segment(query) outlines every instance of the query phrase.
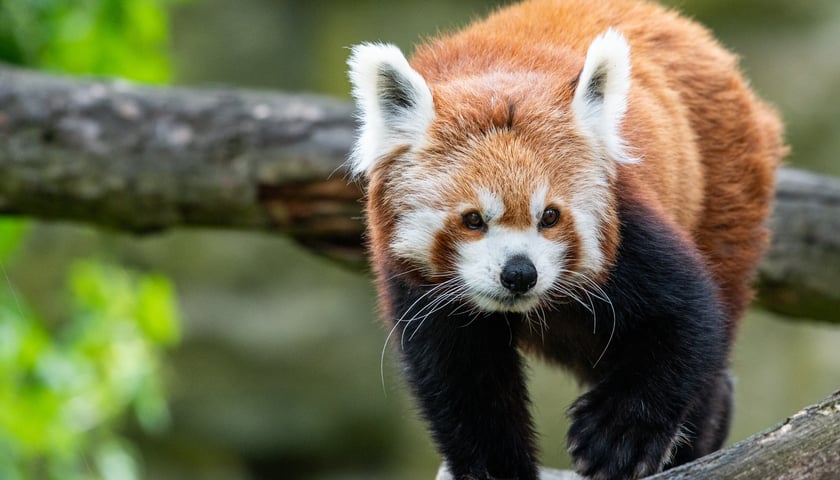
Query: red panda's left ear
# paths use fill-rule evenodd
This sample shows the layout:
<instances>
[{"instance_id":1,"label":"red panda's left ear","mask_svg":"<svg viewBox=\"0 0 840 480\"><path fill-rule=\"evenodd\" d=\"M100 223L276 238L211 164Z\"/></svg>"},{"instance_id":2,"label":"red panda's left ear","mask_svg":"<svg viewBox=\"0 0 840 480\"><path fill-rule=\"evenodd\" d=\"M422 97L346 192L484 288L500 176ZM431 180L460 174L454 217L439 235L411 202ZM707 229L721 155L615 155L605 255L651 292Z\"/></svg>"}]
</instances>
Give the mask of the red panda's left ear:
<instances>
[{"instance_id":1,"label":"red panda's left ear","mask_svg":"<svg viewBox=\"0 0 840 480\"><path fill-rule=\"evenodd\" d=\"M630 47L625 38L620 32L610 28L596 38L589 46L583 68L579 76L572 105L575 119L581 128L593 141L604 149L606 154L613 160L624 163L638 161L626 153L626 146L621 135L621 124L626 112L631 79Z\"/></svg>"},{"instance_id":2,"label":"red panda's left ear","mask_svg":"<svg viewBox=\"0 0 840 480\"><path fill-rule=\"evenodd\" d=\"M407 60L396 46L385 44L362 44L354 47L348 60L350 81L353 85L353 94L356 101L357 113L360 124L358 136L350 158L352 176L367 174L377 161L397 149L405 146L414 147L421 143L431 122L435 117L432 95L426 82L420 74L410 67Z\"/></svg>"}]
</instances>

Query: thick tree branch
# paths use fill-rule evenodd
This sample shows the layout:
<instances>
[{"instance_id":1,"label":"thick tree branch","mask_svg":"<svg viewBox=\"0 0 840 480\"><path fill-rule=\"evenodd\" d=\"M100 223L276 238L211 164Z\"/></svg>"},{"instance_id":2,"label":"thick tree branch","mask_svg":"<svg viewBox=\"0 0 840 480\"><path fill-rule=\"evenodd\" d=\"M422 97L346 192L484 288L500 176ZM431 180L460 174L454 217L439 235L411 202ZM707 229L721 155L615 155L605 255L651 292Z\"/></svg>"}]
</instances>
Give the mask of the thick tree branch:
<instances>
[{"instance_id":1,"label":"thick tree branch","mask_svg":"<svg viewBox=\"0 0 840 480\"><path fill-rule=\"evenodd\" d=\"M773 236L772 246L760 265L759 302L768 309L789 315L840 322L840 183L838 179L792 169L783 169L778 176L775 209L769 223Z\"/></svg>"},{"instance_id":2,"label":"thick tree branch","mask_svg":"<svg viewBox=\"0 0 840 480\"><path fill-rule=\"evenodd\" d=\"M840 391L821 402L806 408L774 427L693 462L647 478L651 480L708 480L727 479L750 480L799 480L836 479L840 473ZM573 472L541 469L540 480L584 480ZM453 480L442 466L436 480Z\"/></svg>"},{"instance_id":3,"label":"thick tree branch","mask_svg":"<svg viewBox=\"0 0 840 480\"><path fill-rule=\"evenodd\" d=\"M71 79L0 67L0 213L87 222L137 233L157 231L177 226L202 226L247 229L277 229L333 256L361 259L359 190L338 171L351 144L354 127L349 103L308 95L289 95L227 90L200 90L142 87L119 81Z\"/></svg>"},{"instance_id":4,"label":"thick tree branch","mask_svg":"<svg viewBox=\"0 0 840 480\"><path fill-rule=\"evenodd\" d=\"M659 480L691 480L720 479L759 480L773 479L782 480L817 479L836 479L840 473L840 390L818 404L807 407L774 427L696 461L649 478Z\"/></svg>"},{"instance_id":5,"label":"thick tree branch","mask_svg":"<svg viewBox=\"0 0 840 480\"><path fill-rule=\"evenodd\" d=\"M320 253L363 265L360 189L347 181L340 167L353 140L353 122L349 103L321 97L219 89L148 88L117 81L61 78L12 68L0 68L0 213L86 222L136 233L157 231L177 226L196 226L272 230L287 234ZM840 238L840 181L786 168L779 175L776 212L770 223L776 238L760 272L760 301L770 309L795 315L840 321Z\"/></svg>"}]
</instances>

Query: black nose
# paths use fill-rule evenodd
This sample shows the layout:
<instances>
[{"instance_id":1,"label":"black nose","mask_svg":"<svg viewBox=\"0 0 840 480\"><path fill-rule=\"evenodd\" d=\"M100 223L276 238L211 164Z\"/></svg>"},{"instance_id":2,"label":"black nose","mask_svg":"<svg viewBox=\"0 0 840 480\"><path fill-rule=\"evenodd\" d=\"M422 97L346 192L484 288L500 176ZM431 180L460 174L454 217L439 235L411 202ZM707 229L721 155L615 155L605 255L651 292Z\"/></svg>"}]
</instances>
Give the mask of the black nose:
<instances>
[{"instance_id":1,"label":"black nose","mask_svg":"<svg viewBox=\"0 0 840 480\"><path fill-rule=\"evenodd\" d=\"M500 280L503 286L514 293L524 293L531 289L537 282L537 270L531 261L526 256L518 255L509 259L503 268L500 276Z\"/></svg>"}]
</instances>

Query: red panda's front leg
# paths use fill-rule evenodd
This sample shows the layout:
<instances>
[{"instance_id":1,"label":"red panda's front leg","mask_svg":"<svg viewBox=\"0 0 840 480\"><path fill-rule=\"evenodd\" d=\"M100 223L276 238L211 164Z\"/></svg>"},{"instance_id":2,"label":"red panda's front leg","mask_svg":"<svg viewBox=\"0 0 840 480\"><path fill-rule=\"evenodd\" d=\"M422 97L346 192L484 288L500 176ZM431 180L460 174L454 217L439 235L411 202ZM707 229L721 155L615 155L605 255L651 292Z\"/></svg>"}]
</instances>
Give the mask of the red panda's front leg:
<instances>
[{"instance_id":1,"label":"red panda's front leg","mask_svg":"<svg viewBox=\"0 0 840 480\"><path fill-rule=\"evenodd\" d=\"M579 473L596 480L640 478L657 472L665 465L673 465L691 460L719 448L727 433L731 390L726 371L728 347L725 316L718 300L717 288L700 255L692 244L653 209L625 201L620 208L622 238L615 264L602 291L612 304L595 306L598 318L615 318L615 330L601 335L613 335L600 362L587 373L592 389L575 402L570 411L569 449Z\"/></svg>"},{"instance_id":2,"label":"red panda's front leg","mask_svg":"<svg viewBox=\"0 0 840 480\"><path fill-rule=\"evenodd\" d=\"M522 359L516 347L519 324L513 314L509 320L503 314L483 314L476 317L470 309L458 303L439 309L441 299L430 294L427 288L412 288L399 281L392 281L390 296L394 303L392 310L396 314L400 348L408 380L420 408L429 425L435 442L454 478L482 480L499 478L527 480L536 479L536 454Z\"/></svg>"}]
</instances>

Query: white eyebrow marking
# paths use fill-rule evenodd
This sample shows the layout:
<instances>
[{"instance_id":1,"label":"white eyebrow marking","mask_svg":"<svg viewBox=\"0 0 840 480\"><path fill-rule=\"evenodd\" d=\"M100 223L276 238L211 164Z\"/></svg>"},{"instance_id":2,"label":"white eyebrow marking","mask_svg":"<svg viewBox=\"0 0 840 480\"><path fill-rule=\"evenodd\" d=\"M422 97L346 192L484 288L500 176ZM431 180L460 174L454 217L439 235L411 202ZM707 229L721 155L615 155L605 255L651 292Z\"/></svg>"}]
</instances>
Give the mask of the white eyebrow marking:
<instances>
[{"instance_id":1,"label":"white eyebrow marking","mask_svg":"<svg viewBox=\"0 0 840 480\"><path fill-rule=\"evenodd\" d=\"M531 220L534 222L538 221L542 217L542 213L546 205L546 197L548 190L548 186L544 184L535 190L531 197L530 204L530 211L532 216Z\"/></svg>"},{"instance_id":2,"label":"white eyebrow marking","mask_svg":"<svg viewBox=\"0 0 840 480\"><path fill-rule=\"evenodd\" d=\"M505 210L505 206L503 201L499 195L487 189L483 188L478 191L479 201L481 204L482 213L484 217L485 221L489 222L493 219L502 216Z\"/></svg>"}]
</instances>

